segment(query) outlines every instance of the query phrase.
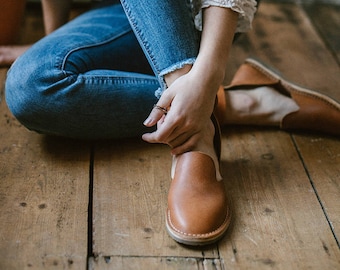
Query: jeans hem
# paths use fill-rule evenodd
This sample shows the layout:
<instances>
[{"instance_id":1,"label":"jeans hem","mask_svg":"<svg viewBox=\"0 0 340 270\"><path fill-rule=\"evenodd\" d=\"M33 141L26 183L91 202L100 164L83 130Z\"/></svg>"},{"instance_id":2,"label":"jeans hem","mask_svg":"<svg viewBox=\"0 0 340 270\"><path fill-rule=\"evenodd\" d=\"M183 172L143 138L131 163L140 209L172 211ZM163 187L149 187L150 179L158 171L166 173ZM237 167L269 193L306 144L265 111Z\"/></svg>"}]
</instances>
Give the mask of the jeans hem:
<instances>
[{"instance_id":1,"label":"jeans hem","mask_svg":"<svg viewBox=\"0 0 340 270\"><path fill-rule=\"evenodd\" d=\"M164 76L174 71L182 68L186 65L192 65L196 61L196 57L193 57L176 63L167 68L160 72L158 77L161 85L162 86L155 91L155 96L158 98L160 98L163 92L166 90L167 86L165 81Z\"/></svg>"}]
</instances>

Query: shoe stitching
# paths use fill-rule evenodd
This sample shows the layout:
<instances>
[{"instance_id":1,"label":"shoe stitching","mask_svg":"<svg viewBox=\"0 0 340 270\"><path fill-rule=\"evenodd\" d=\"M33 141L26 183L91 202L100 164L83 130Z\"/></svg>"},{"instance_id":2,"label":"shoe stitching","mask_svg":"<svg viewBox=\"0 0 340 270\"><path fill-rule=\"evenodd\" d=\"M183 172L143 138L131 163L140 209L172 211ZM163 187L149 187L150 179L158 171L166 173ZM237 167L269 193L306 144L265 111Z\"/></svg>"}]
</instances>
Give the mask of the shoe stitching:
<instances>
[{"instance_id":1,"label":"shoe stitching","mask_svg":"<svg viewBox=\"0 0 340 270\"><path fill-rule=\"evenodd\" d=\"M179 233L186 236L197 237L203 237L212 235L218 231L219 231L227 224L230 219L230 212L228 208L227 213L225 219L221 225L216 229L215 230L208 233L200 234L196 234L186 233L182 231L177 228L176 227L172 222L170 215L170 210L168 210L168 215L167 213L169 224L170 224L172 229L178 233Z\"/></svg>"},{"instance_id":2,"label":"shoe stitching","mask_svg":"<svg viewBox=\"0 0 340 270\"><path fill-rule=\"evenodd\" d=\"M281 81L281 80L278 75L275 75L275 76L267 72L263 67L259 66L257 66L261 64L260 63L257 65L253 62L247 61L246 63L253 67L254 68L262 73L264 73L265 76L273 80L277 80ZM256 60L251 60L254 61Z\"/></svg>"},{"instance_id":3,"label":"shoe stitching","mask_svg":"<svg viewBox=\"0 0 340 270\"><path fill-rule=\"evenodd\" d=\"M322 101L323 102L330 107L340 112L340 108L331 102L324 98L328 96L323 97L318 95L324 95L322 94L316 95L319 94L315 91L318 94L313 94L305 92L301 90L298 90L294 89L290 82L285 82L280 76L275 74L275 75L270 74L264 67L258 65L263 65L260 63L256 63L248 61L246 63L248 64L263 74L267 77L271 79L278 80L285 87L290 89L291 91L303 96L307 96L313 99ZM256 60L252 60L250 61L254 61ZM275 72L271 71L272 72L274 73ZM335 99L334 102L336 102Z\"/></svg>"},{"instance_id":4,"label":"shoe stitching","mask_svg":"<svg viewBox=\"0 0 340 270\"><path fill-rule=\"evenodd\" d=\"M283 83L285 87L289 88L290 90L291 91L302 96L306 96L311 98L315 100L319 100L323 102L324 103L329 107L334 109L340 112L340 107L337 106L321 96L310 94L312 93L309 93L301 91L295 89L291 86L286 83ZM336 102L335 100L334 102Z\"/></svg>"}]
</instances>

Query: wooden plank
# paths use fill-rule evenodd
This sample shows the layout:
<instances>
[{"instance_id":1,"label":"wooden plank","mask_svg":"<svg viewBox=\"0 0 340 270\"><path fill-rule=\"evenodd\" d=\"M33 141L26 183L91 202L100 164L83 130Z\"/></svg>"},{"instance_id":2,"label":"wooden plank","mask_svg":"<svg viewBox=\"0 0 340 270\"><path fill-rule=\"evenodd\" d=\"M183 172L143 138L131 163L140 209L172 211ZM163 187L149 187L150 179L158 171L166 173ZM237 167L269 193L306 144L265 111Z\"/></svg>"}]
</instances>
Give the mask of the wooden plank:
<instances>
[{"instance_id":1,"label":"wooden plank","mask_svg":"<svg viewBox=\"0 0 340 270\"><path fill-rule=\"evenodd\" d=\"M49 269L53 267L60 269L84 269L87 262L87 218L89 173L89 145L69 140L50 138L30 132L20 125L9 112L3 99L4 93L2 87L1 91L0 112L0 220L1 225L0 236L0 269ZM1 69L1 85L2 85L6 69Z\"/></svg>"},{"instance_id":2,"label":"wooden plank","mask_svg":"<svg viewBox=\"0 0 340 270\"><path fill-rule=\"evenodd\" d=\"M325 46L324 42L318 35L308 16L298 6L291 4L276 4L264 2L260 5L259 11L254 21L253 30L248 33L241 36L234 45L230 55L230 61L227 67L227 74L225 82L228 83L236 70L246 57L255 57L279 69L286 78L298 84L315 89L322 93L326 94L337 100L340 100L340 91L338 91L339 74L340 69L333 56Z\"/></svg>"},{"instance_id":3,"label":"wooden plank","mask_svg":"<svg viewBox=\"0 0 340 270\"><path fill-rule=\"evenodd\" d=\"M307 13L311 19L312 23L315 25L324 41L326 44L334 54L337 59L338 63L340 63L340 36L339 32L340 26L340 7L339 3L331 5L327 4L315 3L315 2L311 4L307 4L303 6Z\"/></svg>"},{"instance_id":4,"label":"wooden plank","mask_svg":"<svg viewBox=\"0 0 340 270\"><path fill-rule=\"evenodd\" d=\"M194 258L172 257L108 257L101 257L96 260L93 260L90 265L91 270L107 270L111 269L124 270L142 270L146 269L151 270L176 270L180 269L191 270L210 270L223 269L220 259L210 259Z\"/></svg>"},{"instance_id":5,"label":"wooden plank","mask_svg":"<svg viewBox=\"0 0 340 270\"><path fill-rule=\"evenodd\" d=\"M222 172L225 179L227 190L232 198L234 218L233 225L230 229L226 239L220 242L219 251L227 269L267 269L271 268L280 269L337 269L340 265L340 252L335 242L329 226L304 170L303 166L289 134L279 131L235 128L224 132Z\"/></svg>"},{"instance_id":6,"label":"wooden plank","mask_svg":"<svg viewBox=\"0 0 340 270\"><path fill-rule=\"evenodd\" d=\"M311 178L313 185L317 192L324 210L328 217L329 221L339 245L340 239L340 175L340 139L322 136L318 137L315 136L311 137L295 135L295 139L304 162L308 167L308 172Z\"/></svg>"},{"instance_id":7,"label":"wooden plank","mask_svg":"<svg viewBox=\"0 0 340 270\"><path fill-rule=\"evenodd\" d=\"M340 93L338 86L340 82L339 74L340 70L336 60L316 32L311 22L303 11L293 5L275 5L267 3L263 3L261 7L259 15L255 21L254 30L244 37L234 48L233 55L242 56L255 55L267 62L278 68L288 79L326 94L338 101L340 100ZM335 175L338 170L337 166L333 164L331 156L323 160L323 164L329 165L318 166L319 170L317 175L314 168L319 161L319 152L320 148L314 142L322 138L326 141L329 149L333 149L334 153L339 150L339 139L333 139L328 141L327 136L314 134L314 136L305 136L305 141L302 143L303 137L298 137L297 142L302 156L306 159L305 164L310 176L322 198L323 206L328 209L327 214L333 224L338 240L340 236L339 220L339 216L337 210L333 213L331 209L338 209L338 200L335 200L328 196L327 192L322 192L322 189L336 191L340 182L340 177L336 176L332 181L326 181L329 175L329 171L333 171ZM236 67L240 59L235 57L231 66ZM291 52L300 54L298 58L290 58ZM271 38L276 33L285 33L282 38L279 34L275 38ZM261 32L263 37L260 40L255 33ZM261 44L267 44L268 49L264 49ZM335 196L340 197L339 192ZM288 60L285 58L288 54ZM309 155L314 152L313 156Z\"/></svg>"},{"instance_id":8,"label":"wooden plank","mask_svg":"<svg viewBox=\"0 0 340 270\"><path fill-rule=\"evenodd\" d=\"M93 248L94 254L106 256L174 256L216 258L218 254L215 246L202 249L188 249L178 244L169 237L165 229L165 215L167 200L167 194L170 182L170 175L171 157L167 146L159 145L150 145L137 139L121 140L97 145L95 149L94 178L94 208L93 213L94 219Z\"/></svg>"},{"instance_id":9,"label":"wooden plank","mask_svg":"<svg viewBox=\"0 0 340 270\"><path fill-rule=\"evenodd\" d=\"M323 137L313 137L309 139L301 136L296 136L296 140L303 158L308 165L309 173L312 178L313 184L319 195L321 203L324 207L324 211L329 217L329 221L339 245L340 239L340 202L339 198L340 190L340 173L339 169L340 159L340 147L338 139ZM333 5L317 3L311 3L303 6L309 16L323 39L326 45L334 55L338 63L340 63L340 37L339 33L340 23L340 5ZM339 85L340 81L339 76L335 82Z\"/></svg>"},{"instance_id":10,"label":"wooden plank","mask_svg":"<svg viewBox=\"0 0 340 270\"><path fill-rule=\"evenodd\" d=\"M311 19L307 17L305 12L298 7L293 5L278 5L264 4L256 21L256 25L253 32L250 33L249 38L254 49L254 54L272 64L284 73L286 77L293 81L311 88L330 96L336 100L340 101L340 92L338 87L340 83L340 68L332 53L328 50L323 41L318 35L311 23ZM339 191L340 177L338 176L325 185L325 179L328 179L329 171L336 173L339 168L333 164L331 156L324 155L323 162L329 166L318 166L319 170L317 175L315 172L315 167L318 163L320 158L319 147L313 142L321 138L325 138L329 148L336 152L339 148L339 140L331 140L327 141L326 136L313 135L312 140L310 136L300 137L297 145L300 149L302 157L309 159L304 161L311 178L317 187L327 190ZM333 213L330 209L338 209L338 200L331 199L326 192L316 189L325 204L323 206L329 210L327 213L331 223L338 224L340 218L337 211ZM338 240L340 236L340 229L337 224L335 229ZM255 34L261 32L264 37L260 41ZM284 35L271 38L276 33L285 33ZM268 49L265 49L260 45L264 43L268 44ZM297 55L292 59L290 55ZM336 194L340 198L340 191Z\"/></svg>"},{"instance_id":11,"label":"wooden plank","mask_svg":"<svg viewBox=\"0 0 340 270\"><path fill-rule=\"evenodd\" d=\"M334 155L338 155L339 140L334 139L327 141L327 148L336 150L330 153L321 155L322 162L329 165L323 167L317 166L320 148L311 142L320 136L292 136L297 140L296 144L301 153L302 161L296 151L294 141L286 133L269 129L259 129L235 128L226 130L224 137L223 160L224 158L223 173L227 177L226 184L234 203L234 224L225 240L220 244L220 254L225 262L226 268L247 269L267 268L284 269L336 269L340 267L340 252L327 221L337 222L339 215L337 210L325 217L309 179L304 170L308 172L313 182L323 185L323 190L316 189L326 209L338 209L339 203L333 198L339 198L339 174ZM303 85L317 89L339 100L340 94L338 90L339 80L339 68L333 57L315 31L310 21L298 6L290 4L275 4L263 2L255 21L253 31L243 36L236 42L231 55L231 62L228 68L230 72L225 81L230 81L233 73L246 57L254 56L278 68L289 79ZM325 181L326 172L334 177ZM330 189L335 193L328 199Z\"/></svg>"}]
</instances>

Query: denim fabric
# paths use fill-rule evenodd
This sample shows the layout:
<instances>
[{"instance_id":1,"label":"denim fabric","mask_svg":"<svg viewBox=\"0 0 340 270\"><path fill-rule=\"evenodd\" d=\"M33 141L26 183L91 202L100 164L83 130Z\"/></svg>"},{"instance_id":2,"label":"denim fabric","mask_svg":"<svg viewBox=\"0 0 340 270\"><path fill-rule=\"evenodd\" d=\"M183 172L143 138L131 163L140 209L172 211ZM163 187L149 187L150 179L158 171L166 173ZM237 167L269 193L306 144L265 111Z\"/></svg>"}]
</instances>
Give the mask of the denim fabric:
<instances>
[{"instance_id":1,"label":"denim fabric","mask_svg":"<svg viewBox=\"0 0 340 270\"><path fill-rule=\"evenodd\" d=\"M161 92L166 88L163 76L170 72L182 67L186 64L193 64L195 60L199 50L200 35L194 24L194 20L190 6L189 1L183 0L164 1L154 0L120 0L123 6L134 31L154 71L157 75L162 88Z\"/></svg>"},{"instance_id":2,"label":"denim fabric","mask_svg":"<svg viewBox=\"0 0 340 270\"><path fill-rule=\"evenodd\" d=\"M186 62L194 60L198 50L198 41L196 33L192 32L193 23L187 6L178 0L178 6L171 1L151 1L137 0L135 1L123 1L129 20L120 4L112 5L96 8L78 17L38 42L14 63L8 73L6 84L6 100L9 108L19 121L28 128L41 133L86 139L115 138L139 136L146 131L143 122L156 102L155 92L162 84L161 76ZM133 24L133 32L128 20ZM137 40L141 41L142 48ZM169 18L172 18L169 26Z\"/></svg>"}]
</instances>

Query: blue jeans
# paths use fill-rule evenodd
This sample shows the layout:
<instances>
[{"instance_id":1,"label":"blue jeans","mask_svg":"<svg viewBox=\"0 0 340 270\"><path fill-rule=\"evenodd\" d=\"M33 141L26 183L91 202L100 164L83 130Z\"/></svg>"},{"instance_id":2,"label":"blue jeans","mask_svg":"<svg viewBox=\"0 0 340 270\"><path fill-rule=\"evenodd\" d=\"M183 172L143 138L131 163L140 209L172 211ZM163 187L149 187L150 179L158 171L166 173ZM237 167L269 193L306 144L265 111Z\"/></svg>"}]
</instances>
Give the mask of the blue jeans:
<instances>
[{"instance_id":1,"label":"blue jeans","mask_svg":"<svg viewBox=\"0 0 340 270\"><path fill-rule=\"evenodd\" d=\"M195 29L190 8L184 0L169 1L149 0L122 0L120 4L111 4L95 8L78 17L36 43L10 67L6 83L6 100L9 108L15 117L27 128L45 134L88 139L133 137L142 135L146 130L142 123L148 115L160 94L166 87L163 76L187 63L193 63L198 53L199 43L199 33Z\"/></svg>"}]
</instances>

